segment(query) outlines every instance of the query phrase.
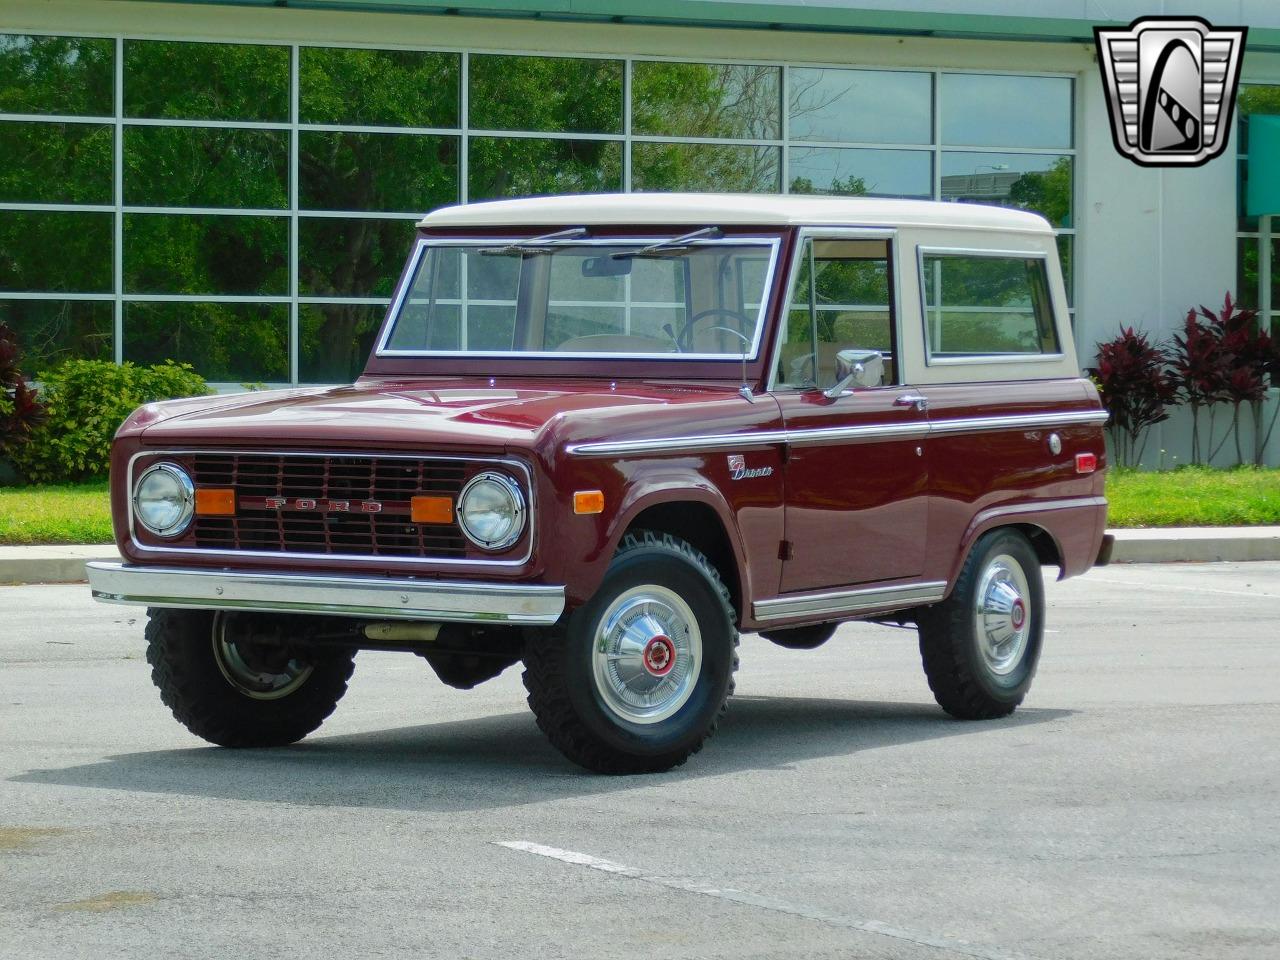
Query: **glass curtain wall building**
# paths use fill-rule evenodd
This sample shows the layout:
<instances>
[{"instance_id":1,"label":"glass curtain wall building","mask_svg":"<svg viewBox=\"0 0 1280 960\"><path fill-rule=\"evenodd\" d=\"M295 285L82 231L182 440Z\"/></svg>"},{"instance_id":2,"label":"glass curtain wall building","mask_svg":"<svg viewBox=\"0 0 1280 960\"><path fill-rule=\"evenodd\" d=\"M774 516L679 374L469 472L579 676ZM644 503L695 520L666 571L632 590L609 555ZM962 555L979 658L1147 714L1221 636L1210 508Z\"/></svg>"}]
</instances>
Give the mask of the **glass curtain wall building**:
<instances>
[{"instance_id":1,"label":"glass curtain wall building","mask_svg":"<svg viewBox=\"0 0 1280 960\"><path fill-rule=\"evenodd\" d=\"M19 331L32 374L66 356L189 363L214 384L347 382L360 371L412 236L414 222L427 209L458 202L553 193L678 190L831 193L993 203L1037 211L1055 224L1071 291L1075 225L1075 77L1067 75L702 61L633 57L497 54L474 49L391 49L24 33L0 35L0 266L0 316Z\"/></svg>"}]
</instances>

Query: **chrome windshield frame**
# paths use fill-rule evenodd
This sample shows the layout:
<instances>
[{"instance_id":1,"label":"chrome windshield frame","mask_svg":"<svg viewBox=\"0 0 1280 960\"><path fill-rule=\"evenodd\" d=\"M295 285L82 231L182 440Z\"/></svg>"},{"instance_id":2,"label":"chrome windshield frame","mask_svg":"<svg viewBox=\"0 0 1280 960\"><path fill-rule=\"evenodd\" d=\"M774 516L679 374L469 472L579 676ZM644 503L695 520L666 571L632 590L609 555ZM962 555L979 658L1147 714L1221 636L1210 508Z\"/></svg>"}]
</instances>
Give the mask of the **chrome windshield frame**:
<instances>
[{"instance_id":1,"label":"chrome windshield frame","mask_svg":"<svg viewBox=\"0 0 1280 960\"><path fill-rule=\"evenodd\" d=\"M415 244L401 284L390 306L374 355L379 358L489 358L545 360L657 360L674 362L707 361L742 363L742 353L695 353L689 352L633 353L561 351L406 350L387 347L400 320L401 311L428 249L432 247L494 247L496 237L420 237ZM748 246L768 248L768 261L747 362L755 362L759 357L763 344L769 308L778 280L777 274L782 238L778 236L756 235L734 236L690 242L689 247ZM596 237L558 241L546 245L550 248L596 246L645 246L653 243L653 236L645 237Z\"/></svg>"}]
</instances>

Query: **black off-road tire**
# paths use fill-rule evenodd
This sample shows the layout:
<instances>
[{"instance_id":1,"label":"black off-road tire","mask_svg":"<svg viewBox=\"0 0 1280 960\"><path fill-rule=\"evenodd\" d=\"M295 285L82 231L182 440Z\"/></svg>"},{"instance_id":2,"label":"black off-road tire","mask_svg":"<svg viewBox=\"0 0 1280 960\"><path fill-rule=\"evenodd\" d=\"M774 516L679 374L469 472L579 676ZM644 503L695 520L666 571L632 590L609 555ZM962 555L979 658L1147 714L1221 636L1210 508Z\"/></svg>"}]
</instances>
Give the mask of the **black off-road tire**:
<instances>
[{"instance_id":1,"label":"black off-road tire","mask_svg":"<svg viewBox=\"0 0 1280 960\"><path fill-rule=\"evenodd\" d=\"M951 716L961 719L991 719L1009 715L1021 704L1032 683L1042 648L1044 625L1044 593L1040 562L1028 538L1014 529L999 529L982 536L974 545L966 559L951 595L943 602L921 611L918 617L919 646L925 673L937 703ZM978 589L988 565L1001 556L1011 557L1021 567L1029 588L1025 616L1031 621L1023 654L1007 675L1002 676L993 671L981 651L975 616Z\"/></svg>"},{"instance_id":2,"label":"black off-road tire","mask_svg":"<svg viewBox=\"0 0 1280 960\"><path fill-rule=\"evenodd\" d=\"M554 628L529 632L525 650L523 679L538 726L561 753L579 765L601 774L657 773L681 765L713 735L734 688L733 676L738 666L738 632L728 590L716 568L695 547L669 534L639 531L626 534L595 596ZM676 592L694 612L702 639L702 667L689 698L675 714L656 723L636 724L621 717L604 705L592 673L592 653L601 616L620 593L642 584L656 584Z\"/></svg>"},{"instance_id":3,"label":"black off-road tire","mask_svg":"<svg viewBox=\"0 0 1280 960\"><path fill-rule=\"evenodd\" d=\"M294 743L313 731L330 715L345 692L354 668L354 651L340 648L318 649L308 658L314 669L298 689L278 699L262 700L250 697L231 684L221 670L214 653L214 612L151 608L146 629L147 659L152 667L152 679L175 718L196 735L212 743L227 747L272 747Z\"/></svg>"}]
</instances>

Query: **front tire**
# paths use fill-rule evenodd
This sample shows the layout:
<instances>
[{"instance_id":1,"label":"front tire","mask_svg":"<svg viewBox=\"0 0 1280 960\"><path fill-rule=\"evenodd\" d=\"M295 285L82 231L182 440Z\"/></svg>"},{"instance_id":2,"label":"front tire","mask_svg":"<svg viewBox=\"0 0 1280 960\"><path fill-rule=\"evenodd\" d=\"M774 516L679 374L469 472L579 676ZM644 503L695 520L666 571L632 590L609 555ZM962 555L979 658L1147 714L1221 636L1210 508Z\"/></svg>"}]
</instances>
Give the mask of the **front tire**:
<instances>
[{"instance_id":1,"label":"front tire","mask_svg":"<svg viewBox=\"0 0 1280 960\"><path fill-rule=\"evenodd\" d=\"M943 602L922 612L918 619L920 652L928 682L938 704L949 714L960 719L988 719L1009 715L1021 704L1033 680L1042 646L1044 623L1044 596L1040 562L1028 539L1016 530L1000 529L981 536L966 559L951 595Z\"/></svg>"},{"instance_id":2,"label":"front tire","mask_svg":"<svg viewBox=\"0 0 1280 960\"><path fill-rule=\"evenodd\" d=\"M225 612L152 609L146 631L148 662L153 666L152 677L163 701L177 719L193 733L214 744L229 747L261 747L280 746L296 742L319 727L345 692L354 667L354 651L344 649L322 650L255 641L241 616Z\"/></svg>"},{"instance_id":3,"label":"front tire","mask_svg":"<svg viewBox=\"0 0 1280 960\"><path fill-rule=\"evenodd\" d=\"M557 749L576 763L596 772L619 774L663 771L684 763L713 734L733 688L738 639L727 589L712 563L689 544L670 535L644 531L626 535L596 594L554 630L531 632L526 646L524 680L538 725Z\"/></svg>"}]
</instances>

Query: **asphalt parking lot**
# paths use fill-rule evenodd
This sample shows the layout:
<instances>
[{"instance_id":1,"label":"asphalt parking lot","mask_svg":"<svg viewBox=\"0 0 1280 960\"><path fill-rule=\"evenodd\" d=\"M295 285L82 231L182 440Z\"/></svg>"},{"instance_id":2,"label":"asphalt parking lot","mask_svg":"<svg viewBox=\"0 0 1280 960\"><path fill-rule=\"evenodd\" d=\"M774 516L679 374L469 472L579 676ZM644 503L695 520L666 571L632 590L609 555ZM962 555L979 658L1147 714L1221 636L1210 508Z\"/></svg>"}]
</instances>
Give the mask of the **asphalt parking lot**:
<instances>
[{"instance_id":1,"label":"asphalt parking lot","mask_svg":"<svg viewBox=\"0 0 1280 960\"><path fill-rule=\"evenodd\" d=\"M525 707L517 670L471 693L449 690L409 654L361 654L349 695L319 734L291 749L239 753L206 746L173 722L150 684L136 611L91 604L84 586L0 587L0 957L29 958L197 957L700 958L1255 958L1280 956L1280 563L1111 567L1050 588L1050 632L1035 689L1014 719L976 724L948 720L931 702L909 631L850 625L818 652L790 652L745 638L736 700L716 740L683 769L653 777L606 779L574 769L544 742Z\"/></svg>"}]
</instances>

